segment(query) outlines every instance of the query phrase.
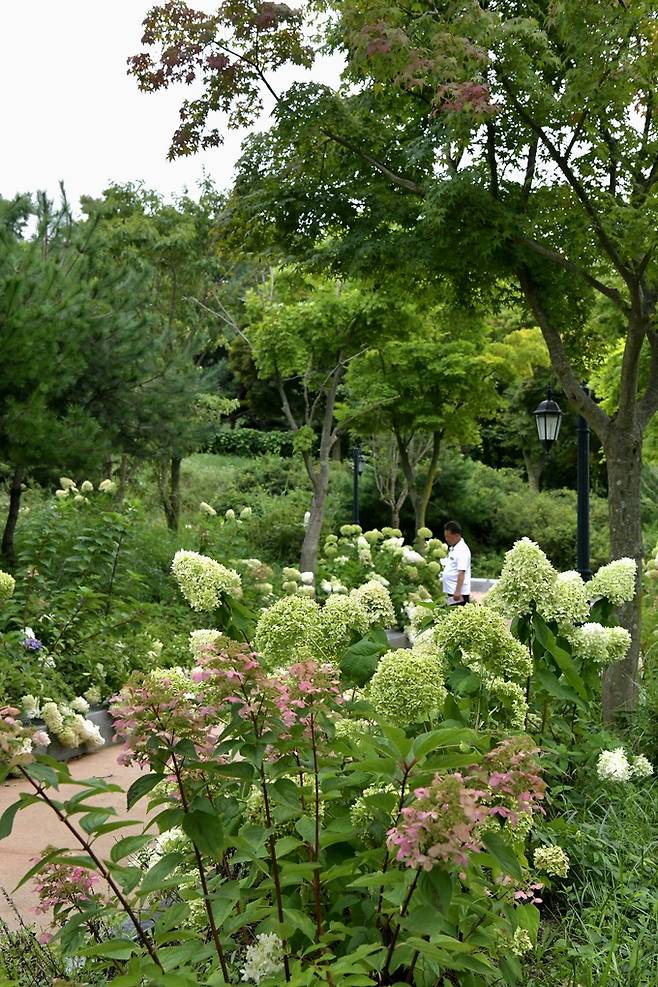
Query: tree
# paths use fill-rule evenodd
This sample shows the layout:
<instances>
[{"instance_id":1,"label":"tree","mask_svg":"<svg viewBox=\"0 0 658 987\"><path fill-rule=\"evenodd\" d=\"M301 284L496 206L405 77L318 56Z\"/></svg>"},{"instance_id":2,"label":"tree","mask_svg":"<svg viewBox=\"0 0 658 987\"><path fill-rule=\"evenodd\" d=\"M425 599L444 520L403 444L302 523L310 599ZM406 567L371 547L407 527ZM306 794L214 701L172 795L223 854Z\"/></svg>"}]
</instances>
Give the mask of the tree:
<instances>
[{"instance_id":1,"label":"tree","mask_svg":"<svg viewBox=\"0 0 658 987\"><path fill-rule=\"evenodd\" d=\"M109 449L111 425L122 394L131 389L144 366L143 322L143 283L139 273L122 264L109 267L100 263L98 222L74 222L65 199L57 210L42 194L35 204L25 197L10 202L0 199L0 326L3 358L0 364L0 458L11 467L10 505L3 535L2 554L11 562L14 554L14 538L24 480L31 471L47 479L54 468L70 470L99 466ZM36 232L28 238L23 236L27 219L36 218ZM111 380L107 375L102 353L111 353Z\"/></svg>"},{"instance_id":2,"label":"tree","mask_svg":"<svg viewBox=\"0 0 658 987\"><path fill-rule=\"evenodd\" d=\"M315 571L329 485L332 450L351 422L349 414L336 421L336 409L346 371L374 336L404 331L407 314L403 306L393 304L389 298L362 285L303 277L291 271L274 272L269 288L252 294L247 307L247 325L245 330L259 374L276 385L285 417L294 435L294 447L301 454L312 489L310 515L301 551L301 568L306 571Z\"/></svg>"},{"instance_id":3,"label":"tree","mask_svg":"<svg viewBox=\"0 0 658 987\"><path fill-rule=\"evenodd\" d=\"M658 264L655 254L658 165L658 51L654 3L649 0L627 3L620 0L529 0L482 0L400 3L388 0L324 0L307 6L325 12L328 41L346 56L348 85L338 94L318 85L294 85L279 97L267 74L288 60L299 65L310 57L303 44L302 14L278 3L225 4L215 17L193 13L180 1L151 10L144 41L160 50L159 64L147 51L131 61L143 89L158 88L180 79L203 86L199 99L185 104L186 139L174 141L173 152L188 152L202 141L209 111L222 108L243 125L259 107L259 83L277 97L275 132L250 141L238 187L253 191L266 227L274 225L296 244L341 225L349 231L345 254L361 254L365 264L384 254L414 261L455 282L461 294L487 295L501 278L514 278L519 294L541 329L564 392L600 438L607 459L612 554L643 558L640 510L642 438L658 406ZM597 344L585 331L587 313L596 294L611 301L624 327L618 409L610 415L581 389L581 378L588 372L587 351ZM605 684L605 713L635 704L639 646L639 603L623 614L635 642L627 659L610 667ZM640 354L646 340L651 353L647 386L639 387ZM373 249L372 232L381 236Z\"/></svg>"},{"instance_id":4,"label":"tree","mask_svg":"<svg viewBox=\"0 0 658 987\"><path fill-rule=\"evenodd\" d=\"M124 464L128 456L155 462L161 502L168 526L177 530L180 516L180 482L182 458L208 441L217 429L221 417L236 406L227 396L216 394L221 369L214 360L222 337L221 324L209 305L222 269L215 252L216 215L224 203L211 184L205 183L198 203L185 196L172 203L165 203L158 194L135 185L111 186L99 200L83 199L88 215L101 218L103 252L109 264L129 263L143 275L145 285L144 312L148 329L144 341L150 356L150 372L144 375L138 387L122 393L113 386L111 356L108 352L107 376L109 393L116 392L124 404L121 416L114 415L113 450L120 453Z\"/></svg>"},{"instance_id":5,"label":"tree","mask_svg":"<svg viewBox=\"0 0 658 987\"><path fill-rule=\"evenodd\" d=\"M346 379L346 412L353 421L353 428L365 434L387 430L394 435L406 489L413 505L416 531L426 526L426 515L439 465L439 456L443 444L475 445L479 437L479 421L491 416L499 403L496 385L496 361L486 352L485 343L487 336L481 321L475 326L471 317L435 308L424 312L416 306L411 329L404 340L373 336L367 351L351 363ZM413 454L418 442L426 444L428 457L423 461Z\"/></svg>"}]
</instances>

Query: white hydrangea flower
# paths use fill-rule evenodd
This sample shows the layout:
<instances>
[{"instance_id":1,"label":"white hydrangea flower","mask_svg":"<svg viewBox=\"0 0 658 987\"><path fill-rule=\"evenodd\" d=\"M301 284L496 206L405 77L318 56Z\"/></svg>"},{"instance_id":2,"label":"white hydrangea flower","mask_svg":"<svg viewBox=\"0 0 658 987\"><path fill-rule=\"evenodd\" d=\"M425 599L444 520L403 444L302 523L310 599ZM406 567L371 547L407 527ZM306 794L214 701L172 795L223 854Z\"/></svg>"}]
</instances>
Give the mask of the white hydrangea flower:
<instances>
[{"instance_id":1,"label":"white hydrangea flower","mask_svg":"<svg viewBox=\"0 0 658 987\"><path fill-rule=\"evenodd\" d=\"M216 647L217 643L223 636L220 631L212 629L200 629L191 632L189 638L189 649L193 657L197 660L204 655Z\"/></svg>"},{"instance_id":2,"label":"white hydrangea flower","mask_svg":"<svg viewBox=\"0 0 658 987\"><path fill-rule=\"evenodd\" d=\"M249 506L245 506L240 513L240 519L245 520L251 517L253 513L253 509Z\"/></svg>"},{"instance_id":3,"label":"white hydrangea flower","mask_svg":"<svg viewBox=\"0 0 658 987\"><path fill-rule=\"evenodd\" d=\"M311 571L303 571L300 576L301 582L305 585L313 585L315 578L315 574Z\"/></svg>"},{"instance_id":4,"label":"white hydrangea flower","mask_svg":"<svg viewBox=\"0 0 658 987\"><path fill-rule=\"evenodd\" d=\"M58 704L52 701L48 701L42 707L41 712L41 716L49 730L53 734L58 735L63 730L64 722L62 715L59 709Z\"/></svg>"},{"instance_id":5,"label":"white hydrangea flower","mask_svg":"<svg viewBox=\"0 0 658 987\"><path fill-rule=\"evenodd\" d=\"M30 694L22 696L21 703L21 710L23 715L28 719L34 719L40 716L39 702L37 698Z\"/></svg>"},{"instance_id":6,"label":"white hydrangea flower","mask_svg":"<svg viewBox=\"0 0 658 987\"><path fill-rule=\"evenodd\" d=\"M540 614L545 620L553 620L560 625L571 625L583 623L587 620L590 612L589 596L587 585L578 572L572 570L558 574L551 593L547 593L544 598L537 601L537 607Z\"/></svg>"},{"instance_id":7,"label":"white hydrangea flower","mask_svg":"<svg viewBox=\"0 0 658 987\"><path fill-rule=\"evenodd\" d=\"M216 511L211 505L204 501L199 503L199 510L208 516L212 517L217 515Z\"/></svg>"},{"instance_id":8,"label":"white hydrangea flower","mask_svg":"<svg viewBox=\"0 0 658 987\"><path fill-rule=\"evenodd\" d=\"M86 699L81 696L77 696L71 703L71 708L78 713L82 714L86 714L89 710L90 706Z\"/></svg>"},{"instance_id":9,"label":"white hydrangea flower","mask_svg":"<svg viewBox=\"0 0 658 987\"><path fill-rule=\"evenodd\" d=\"M645 755L639 755L632 758L631 765L631 769L633 777L642 779L652 776L654 772L653 766Z\"/></svg>"},{"instance_id":10,"label":"white hydrangea flower","mask_svg":"<svg viewBox=\"0 0 658 987\"><path fill-rule=\"evenodd\" d=\"M496 586L496 604L511 614L525 615L531 612L533 607L548 597L552 599L557 574L547 557L537 544L526 537L515 543L513 547L506 554L500 578Z\"/></svg>"},{"instance_id":11,"label":"white hydrangea flower","mask_svg":"<svg viewBox=\"0 0 658 987\"><path fill-rule=\"evenodd\" d=\"M236 514L235 510L229 508L225 512L225 519L228 521L232 521L236 519Z\"/></svg>"},{"instance_id":12,"label":"white hydrangea flower","mask_svg":"<svg viewBox=\"0 0 658 987\"><path fill-rule=\"evenodd\" d=\"M69 489L57 489L55 492L55 496L60 499L63 499L69 496Z\"/></svg>"},{"instance_id":13,"label":"white hydrangea flower","mask_svg":"<svg viewBox=\"0 0 658 987\"><path fill-rule=\"evenodd\" d=\"M534 852L534 863L536 868L543 871L550 876L559 877L563 878L567 876L570 864L569 858L565 851L558 845L537 848Z\"/></svg>"},{"instance_id":14,"label":"white hydrangea flower","mask_svg":"<svg viewBox=\"0 0 658 987\"><path fill-rule=\"evenodd\" d=\"M605 781L622 782L628 781L632 777L633 771L623 746L613 750L603 751L600 754L597 761L597 773L599 778Z\"/></svg>"},{"instance_id":15,"label":"white hydrangea flower","mask_svg":"<svg viewBox=\"0 0 658 987\"><path fill-rule=\"evenodd\" d=\"M301 573L299 569L294 567L283 567L282 572L282 576L284 580L289 581L296 582L300 581L301 577Z\"/></svg>"},{"instance_id":16,"label":"white hydrangea flower","mask_svg":"<svg viewBox=\"0 0 658 987\"><path fill-rule=\"evenodd\" d=\"M211 611L216 609L224 595L238 595L241 591L241 578L237 572L222 565L209 557L191 551L179 550L172 561L172 572L183 595L192 608L197 611Z\"/></svg>"},{"instance_id":17,"label":"white hydrangea flower","mask_svg":"<svg viewBox=\"0 0 658 987\"><path fill-rule=\"evenodd\" d=\"M596 622L588 622L570 632L568 636L572 645L574 655L584 660L591 660L600 664L606 664L612 661L622 660L626 656L631 644L631 634L623 627L606 627Z\"/></svg>"},{"instance_id":18,"label":"white hydrangea flower","mask_svg":"<svg viewBox=\"0 0 658 987\"><path fill-rule=\"evenodd\" d=\"M328 595L334 592L333 583L326 579L323 579L320 584L321 591Z\"/></svg>"},{"instance_id":19,"label":"white hydrangea flower","mask_svg":"<svg viewBox=\"0 0 658 987\"><path fill-rule=\"evenodd\" d=\"M418 565L424 563L424 559L421 554L408 546L404 546L402 557L405 563L409 565Z\"/></svg>"},{"instance_id":20,"label":"white hydrangea flower","mask_svg":"<svg viewBox=\"0 0 658 987\"><path fill-rule=\"evenodd\" d=\"M394 607L388 590L377 580L373 579L352 590L350 596L363 606L369 617L371 625L378 625L384 627L390 627L395 626L396 618Z\"/></svg>"},{"instance_id":21,"label":"white hydrangea flower","mask_svg":"<svg viewBox=\"0 0 658 987\"><path fill-rule=\"evenodd\" d=\"M80 489L83 494L93 492L94 488L93 484L89 480L85 480L81 485Z\"/></svg>"},{"instance_id":22,"label":"white hydrangea flower","mask_svg":"<svg viewBox=\"0 0 658 987\"><path fill-rule=\"evenodd\" d=\"M0 569L0 603L11 598L15 589L15 581L14 577Z\"/></svg>"},{"instance_id":23,"label":"white hydrangea flower","mask_svg":"<svg viewBox=\"0 0 658 987\"><path fill-rule=\"evenodd\" d=\"M609 600L613 605L618 606L631 601L635 595L637 570L636 560L627 557L613 561L600 568L589 583L589 589L592 597L603 597Z\"/></svg>"},{"instance_id":24,"label":"white hydrangea flower","mask_svg":"<svg viewBox=\"0 0 658 987\"><path fill-rule=\"evenodd\" d=\"M297 588L297 593L302 596L306 596L310 598L315 598L315 587L312 585L302 585Z\"/></svg>"},{"instance_id":25,"label":"white hydrangea flower","mask_svg":"<svg viewBox=\"0 0 658 987\"><path fill-rule=\"evenodd\" d=\"M116 483L112 480L108 478L101 481L98 487L99 491L104 493L113 494L116 490Z\"/></svg>"},{"instance_id":26,"label":"white hydrangea flower","mask_svg":"<svg viewBox=\"0 0 658 987\"><path fill-rule=\"evenodd\" d=\"M258 934L255 943L246 948L244 964L240 970L242 981L260 984L261 980L276 976L282 977L283 969L283 943L276 934L272 933Z\"/></svg>"},{"instance_id":27,"label":"white hydrangea flower","mask_svg":"<svg viewBox=\"0 0 658 987\"><path fill-rule=\"evenodd\" d=\"M381 546L382 550L389 552L393 555L398 556L403 554L404 537L389 537L384 540Z\"/></svg>"},{"instance_id":28,"label":"white hydrangea flower","mask_svg":"<svg viewBox=\"0 0 658 987\"><path fill-rule=\"evenodd\" d=\"M63 490L68 490L75 489L76 485L74 480L66 476L62 476L59 480L60 486Z\"/></svg>"}]
</instances>

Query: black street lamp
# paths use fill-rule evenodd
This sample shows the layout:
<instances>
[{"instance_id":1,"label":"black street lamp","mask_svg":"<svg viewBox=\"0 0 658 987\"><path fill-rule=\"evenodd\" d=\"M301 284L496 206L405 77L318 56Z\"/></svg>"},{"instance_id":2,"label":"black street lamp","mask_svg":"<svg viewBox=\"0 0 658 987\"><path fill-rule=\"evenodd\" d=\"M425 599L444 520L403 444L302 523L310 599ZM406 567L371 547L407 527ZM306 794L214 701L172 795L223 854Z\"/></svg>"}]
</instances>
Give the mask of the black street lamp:
<instances>
[{"instance_id":1,"label":"black street lamp","mask_svg":"<svg viewBox=\"0 0 658 987\"><path fill-rule=\"evenodd\" d=\"M553 399L552 390L549 384L547 392L547 399L541 402L533 413L535 418L539 440L548 454L558 437L563 413L557 403Z\"/></svg>"},{"instance_id":2,"label":"black street lamp","mask_svg":"<svg viewBox=\"0 0 658 987\"><path fill-rule=\"evenodd\" d=\"M360 477L363 471L364 461L360 445L358 442L354 444L352 451L353 463L353 502L352 521L355 525L360 523L360 491L359 487L360 483Z\"/></svg>"},{"instance_id":3,"label":"black street lamp","mask_svg":"<svg viewBox=\"0 0 658 987\"><path fill-rule=\"evenodd\" d=\"M577 421L577 527L576 550L576 568L583 580L588 581L592 576L590 565L590 484L589 472L590 429L585 419L579 415ZM552 392L549 386L546 400L542 402L533 413L535 418L539 439L548 453L558 437L563 413L553 398ZM589 395L589 389L583 384L583 391Z\"/></svg>"}]
</instances>

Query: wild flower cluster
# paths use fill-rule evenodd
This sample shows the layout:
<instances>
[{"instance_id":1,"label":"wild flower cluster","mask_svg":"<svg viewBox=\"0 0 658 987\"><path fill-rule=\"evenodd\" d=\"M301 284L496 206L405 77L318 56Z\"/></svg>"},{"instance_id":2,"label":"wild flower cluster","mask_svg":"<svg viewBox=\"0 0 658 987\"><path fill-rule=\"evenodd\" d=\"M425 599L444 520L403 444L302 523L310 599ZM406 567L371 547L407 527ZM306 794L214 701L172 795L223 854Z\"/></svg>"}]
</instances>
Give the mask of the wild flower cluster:
<instances>
[{"instance_id":1,"label":"wild flower cluster","mask_svg":"<svg viewBox=\"0 0 658 987\"><path fill-rule=\"evenodd\" d=\"M434 654L401 649L388 652L382 657L370 682L368 697L377 715L386 721L403 726L425 722L434 718L442 709L447 693L444 684L441 662Z\"/></svg>"},{"instance_id":2,"label":"wild flower cluster","mask_svg":"<svg viewBox=\"0 0 658 987\"><path fill-rule=\"evenodd\" d=\"M597 761L597 773L599 778L604 781L617 782L625 782L635 778L642 779L649 777L653 774L653 766L643 754L629 758L624 748L620 746L616 749L601 751Z\"/></svg>"},{"instance_id":3,"label":"wild flower cluster","mask_svg":"<svg viewBox=\"0 0 658 987\"><path fill-rule=\"evenodd\" d=\"M79 490L73 478L63 476L59 478L60 487L54 492L58 500L62 501L69 498L76 503L85 503L88 499L86 495L94 491L94 486L92 482L88 480L84 480L81 484ZM116 483L110 479L103 479L98 486L98 492L105 494L112 494L116 492Z\"/></svg>"},{"instance_id":4,"label":"wild flower cluster","mask_svg":"<svg viewBox=\"0 0 658 987\"><path fill-rule=\"evenodd\" d=\"M531 813L544 796L545 786L534 761L535 748L528 746L527 738L517 738L500 745L488 755L482 767L446 775L437 774L430 785L415 790L415 802L401 810L401 820L388 833L388 846L407 867L418 868L428 871L441 864L455 864L466 869L469 862L469 853L482 849L483 822L494 815L514 826L520 813Z\"/></svg>"},{"instance_id":5,"label":"wild flower cluster","mask_svg":"<svg viewBox=\"0 0 658 987\"><path fill-rule=\"evenodd\" d=\"M15 707L5 706L0 709L0 762L12 768L31 763L34 759L35 747L47 747L51 740L44 730L27 727L18 719L21 711Z\"/></svg>"},{"instance_id":6,"label":"wild flower cluster","mask_svg":"<svg viewBox=\"0 0 658 987\"><path fill-rule=\"evenodd\" d=\"M8 573L0 569L0 603L1 603L11 598L14 592L15 586L15 579Z\"/></svg>"},{"instance_id":7,"label":"wild flower cluster","mask_svg":"<svg viewBox=\"0 0 658 987\"><path fill-rule=\"evenodd\" d=\"M194 610L210 612L216 609L224 596L239 596L241 592L241 580L238 573L208 557L192 551L180 550L175 554L172 564L172 572L184 597Z\"/></svg>"},{"instance_id":8,"label":"wild flower cluster","mask_svg":"<svg viewBox=\"0 0 658 987\"><path fill-rule=\"evenodd\" d=\"M221 631L210 629L200 629L191 632L189 639L189 649L194 659L197 660L206 654L213 654L221 642L225 638Z\"/></svg>"},{"instance_id":9,"label":"wild flower cluster","mask_svg":"<svg viewBox=\"0 0 658 987\"><path fill-rule=\"evenodd\" d=\"M537 601L537 610L546 621L555 621L559 627L570 626L586 621L590 613L590 596L587 586L578 572L572 570L557 574L552 590L546 594L544 598Z\"/></svg>"},{"instance_id":10,"label":"wild flower cluster","mask_svg":"<svg viewBox=\"0 0 658 987\"><path fill-rule=\"evenodd\" d=\"M447 547L432 535L430 528L423 528L418 532L414 545L406 544L400 529L387 527L363 532L359 525L347 524L340 527L339 535L331 534L325 540L320 566L319 590L324 594L343 593L377 580L390 591L399 617L404 610L404 604L419 591L431 598L441 594L441 567L439 560L447 554ZM388 625L393 627L396 622L389 614Z\"/></svg>"},{"instance_id":11,"label":"wild flower cluster","mask_svg":"<svg viewBox=\"0 0 658 987\"><path fill-rule=\"evenodd\" d=\"M434 636L437 646L444 651L469 656L469 663L475 659L487 671L496 676L524 681L532 670L532 662L529 650L511 634L503 617L492 609L468 603L465 607L454 607L438 613Z\"/></svg>"}]
</instances>

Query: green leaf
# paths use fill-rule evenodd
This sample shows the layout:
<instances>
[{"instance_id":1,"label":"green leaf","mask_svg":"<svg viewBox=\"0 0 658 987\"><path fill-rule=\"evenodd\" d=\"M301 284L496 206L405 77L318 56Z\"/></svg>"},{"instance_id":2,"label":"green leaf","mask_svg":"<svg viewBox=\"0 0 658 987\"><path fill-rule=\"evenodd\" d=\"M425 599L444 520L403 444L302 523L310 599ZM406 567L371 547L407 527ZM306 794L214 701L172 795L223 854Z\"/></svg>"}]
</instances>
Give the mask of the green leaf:
<instances>
[{"instance_id":1,"label":"green leaf","mask_svg":"<svg viewBox=\"0 0 658 987\"><path fill-rule=\"evenodd\" d=\"M385 641L374 631L349 647L344 653L340 663L341 671L346 681L354 683L359 686L365 685L372 677L379 663L380 658L388 649L388 641L384 632L381 632Z\"/></svg>"},{"instance_id":2,"label":"green leaf","mask_svg":"<svg viewBox=\"0 0 658 987\"><path fill-rule=\"evenodd\" d=\"M198 848L200 852L215 857L219 857L224 849L224 831L220 816L215 812L207 812L196 809L184 815L182 822L182 827L184 831Z\"/></svg>"},{"instance_id":3,"label":"green leaf","mask_svg":"<svg viewBox=\"0 0 658 987\"><path fill-rule=\"evenodd\" d=\"M151 773L146 775L139 777L132 783L126 795L127 801L127 808L130 809L145 795L153 789L166 776L162 773Z\"/></svg>"},{"instance_id":4,"label":"green leaf","mask_svg":"<svg viewBox=\"0 0 658 987\"><path fill-rule=\"evenodd\" d=\"M432 751L443 747L458 746L463 743L473 744L477 737L476 732L467 728L452 727L443 728L419 735L415 740L412 749L412 754L419 760Z\"/></svg>"},{"instance_id":5,"label":"green leaf","mask_svg":"<svg viewBox=\"0 0 658 987\"><path fill-rule=\"evenodd\" d=\"M539 615L535 614L532 621L533 628L540 643L552 657L569 683L583 700L587 700L587 689L570 655L558 645L555 635Z\"/></svg>"},{"instance_id":6,"label":"green leaf","mask_svg":"<svg viewBox=\"0 0 658 987\"><path fill-rule=\"evenodd\" d=\"M86 833L90 835L96 832L99 827L103 826L112 815L116 815L115 810L111 807L107 808L99 808L82 816L79 821L81 827Z\"/></svg>"},{"instance_id":7,"label":"green leaf","mask_svg":"<svg viewBox=\"0 0 658 987\"><path fill-rule=\"evenodd\" d=\"M168 853L163 856L154 866L149 869L142 879L138 894L144 895L156 890L171 886L172 880L175 884L179 878L170 879L170 875L181 863L181 854L177 853Z\"/></svg>"},{"instance_id":8,"label":"green leaf","mask_svg":"<svg viewBox=\"0 0 658 987\"><path fill-rule=\"evenodd\" d=\"M291 923L293 930L299 930L311 941L315 941L316 931L315 924L305 913L297 909L291 908L284 908L284 917L286 921Z\"/></svg>"},{"instance_id":9,"label":"green leaf","mask_svg":"<svg viewBox=\"0 0 658 987\"><path fill-rule=\"evenodd\" d=\"M525 904L516 907L514 911L514 918L518 927L526 930L530 935L533 942L536 944L540 921L540 913L536 906L529 904Z\"/></svg>"},{"instance_id":10,"label":"green leaf","mask_svg":"<svg viewBox=\"0 0 658 987\"><path fill-rule=\"evenodd\" d=\"M11 834L16 814L19 811L27 806L41 801L39 797L35 795L33 796L23 793L18 800L7 808L0 819L0 840L6 838Z\"/></svg>"},{"instance_id":11,"label":"green leaf","mask_svg":"<svg viewBox=\"0 0 658 987\"><path fill-rule=\"evenodd\" d=\"M138 949L137 945L129 940L111 939L85 948L80 951L81 955L91 957L103 957L111 959L124 960L128 960Z\"/></svg>"},{"instance_id":12,"label":"green leaf","mask_svg":"<svg viewBox=\"0 0 658 987\"><path fill-rule=\"evenodd\" d=\"M519 862L513 851L497 832L493 831L486 831L482 837L482 842L495 860L504 872L513 876L519 880L523 879Z\"/></svg>"},{"instance_id":13,"label":"green leaf","mask_svg":"<svg viewBox=\"0 0 658 987\"><path fill-rule=\"evenodd\" d=\"M140 835L132 835L124 837L116 842L112 847L110 851L110 857L112 861L116 863L131 854L136 852L146 845L153 842L153 836L146 834Z\"/></svg>"}]
</instances>

